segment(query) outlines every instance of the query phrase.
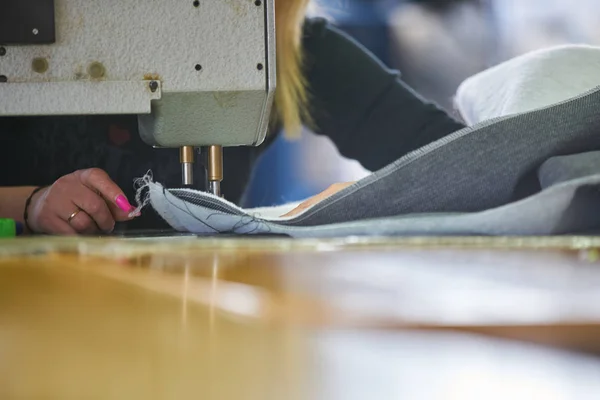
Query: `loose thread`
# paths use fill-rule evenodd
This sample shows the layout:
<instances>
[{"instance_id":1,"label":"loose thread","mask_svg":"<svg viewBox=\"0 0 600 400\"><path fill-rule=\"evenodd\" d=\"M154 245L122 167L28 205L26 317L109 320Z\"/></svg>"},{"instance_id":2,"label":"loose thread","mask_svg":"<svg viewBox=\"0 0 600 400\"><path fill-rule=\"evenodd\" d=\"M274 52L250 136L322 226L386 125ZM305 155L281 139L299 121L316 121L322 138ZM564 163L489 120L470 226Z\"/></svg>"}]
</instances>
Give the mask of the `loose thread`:
<instances>
[{"instance_id":1,"label":"loose thread","mask_svg":"<svg viewBox=\"0 0 600 400\"><path fill-rule=\"evenodd\" d=\"M135 179L133 185L135 192L135 201L137 205L136 209L130 212L129 217L131 218L140 214L143 208L145 208L150 201L149 192L144 190L149 189L150 184L153 183L153 174L151 170L148 170L146 174L143 177Z\"/></svg>"}]
</instances>

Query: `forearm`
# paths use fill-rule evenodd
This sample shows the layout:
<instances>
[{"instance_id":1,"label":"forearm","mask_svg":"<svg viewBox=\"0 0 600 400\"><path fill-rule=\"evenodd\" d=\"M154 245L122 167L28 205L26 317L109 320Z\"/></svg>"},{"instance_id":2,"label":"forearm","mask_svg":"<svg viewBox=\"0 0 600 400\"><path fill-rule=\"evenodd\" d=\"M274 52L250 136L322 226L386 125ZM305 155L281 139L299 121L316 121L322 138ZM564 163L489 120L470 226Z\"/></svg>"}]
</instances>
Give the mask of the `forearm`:
<instances>
[{"instance_id":1,"label":"forearm","mask_svg":"<svg viewBox=\"0 0 600 400\"><path fill-rule=\"evenodd\" d=\"M462 124L436 105L425 100L398 78L390 82L390 84L372 104L367 108L368 112L339 140L338 148L341 154L346 157L358 160L364 167L373 171L381 168L411 152L463 128Z\"/></svg>"},{"instance_id":2,"label":"forearm","mask_svg":"<svg viewBox=\"0 0 600 400\"><path fill-rule=\"evenodd\" d=\"M315 133L328 136L343 156L359 161L366 169L373 171L381 168L408 153L464 127L461 123L453 118L436 105L423 98L400 79L398 72L388 69L360 45L335 28L319 22L308 25L308 33L303 43L306 51L307 65L306 72L311 91L311 111L314 122Z\"/></svg>"},{"instance_id":3,"label":"forearm","mask_svg":"<svg viewBox=\"0 0 600 400\"><path fill-rule=\"evenodd\" d=\"M9 218L19 222L24 223L23 217L24 215L24 209L27 199L36 187L27 187L8 187L0 188L0 218Z\"/></svg>"}]
</instances>

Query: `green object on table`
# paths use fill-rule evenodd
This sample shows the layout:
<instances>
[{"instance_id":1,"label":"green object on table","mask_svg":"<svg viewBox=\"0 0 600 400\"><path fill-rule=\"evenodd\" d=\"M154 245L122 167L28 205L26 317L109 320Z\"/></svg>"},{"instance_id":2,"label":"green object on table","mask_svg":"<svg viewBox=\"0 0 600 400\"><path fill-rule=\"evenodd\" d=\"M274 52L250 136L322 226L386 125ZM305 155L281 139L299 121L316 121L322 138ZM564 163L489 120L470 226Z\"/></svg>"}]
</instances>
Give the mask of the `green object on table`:
<instances>
[{"instance_id":1,"label":"green object on table","mask_svg":"<svg viewBox=\"0 0 600 400\"><path fill-rule=\"evenodd\" d=\"M14 237L21 234L22 229L21 228L21 224L12 219L0 219L0 238L5 238Z\"/></svg>"}]
</instances>

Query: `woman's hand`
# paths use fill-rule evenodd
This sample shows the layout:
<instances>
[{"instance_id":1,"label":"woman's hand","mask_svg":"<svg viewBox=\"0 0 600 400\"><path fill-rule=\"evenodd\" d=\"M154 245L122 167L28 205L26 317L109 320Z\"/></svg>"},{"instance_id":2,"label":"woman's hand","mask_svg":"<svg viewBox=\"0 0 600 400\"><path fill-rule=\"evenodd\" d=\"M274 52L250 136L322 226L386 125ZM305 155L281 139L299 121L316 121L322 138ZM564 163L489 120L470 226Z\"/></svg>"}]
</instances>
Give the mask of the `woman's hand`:
<instances>
[{"instance_id":1,"label":"woman's hand","mask_svg":"<svg viewBox=\"0 0 600 400\"><path fill-rule=\"evenodd\" d=\"M298 206L291 211L281 216L286 217L294 216L300 213L308 208L329 197L343 189L355 183L356 182L348 182L344 183L337 183L332 185L324 191L318 194L303 202Z\"/></svg>"},{"instance_id":2,"label":"woman's hand","mask_svg":"<svg viewBox=\"0 0 600 400\"><path fill-rule=\"evenodd\" d=\"M116 221L126 221L132 219L128 215L136 208L130 205L120 188L115 184L103 170L97 169L80 170L60 178L53 185L38 192L32 198L28 210L28 226L36 233L57 234L66 235L87 234L99 232L112 232Z\"/></svg>"}]
</instances>

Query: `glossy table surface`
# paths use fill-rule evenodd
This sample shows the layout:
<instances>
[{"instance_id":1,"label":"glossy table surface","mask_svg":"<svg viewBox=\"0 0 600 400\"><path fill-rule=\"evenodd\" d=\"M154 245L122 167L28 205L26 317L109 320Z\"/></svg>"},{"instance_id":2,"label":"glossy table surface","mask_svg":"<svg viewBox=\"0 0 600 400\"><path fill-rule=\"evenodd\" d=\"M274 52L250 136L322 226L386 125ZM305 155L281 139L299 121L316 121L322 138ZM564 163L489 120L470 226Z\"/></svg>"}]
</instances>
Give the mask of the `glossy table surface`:
<instances>
[{"instance_id":1,"label":"glossy table surface","mask_svg":"<svg viewBox=\"0 0 600 400\"><path fill-rule=\"evenodd\" d=\"M600 289L599 241L590 238L472 239L355 239L319 241L207 239L181 237L141 239L22 239L0 241L0 399L58 398L63 399L155 399L188 398L219 399L530 398L541 395L544 399L594 398L600 389L600 358L592 354L600 350Z\"/></svg>"}]
</instances>

